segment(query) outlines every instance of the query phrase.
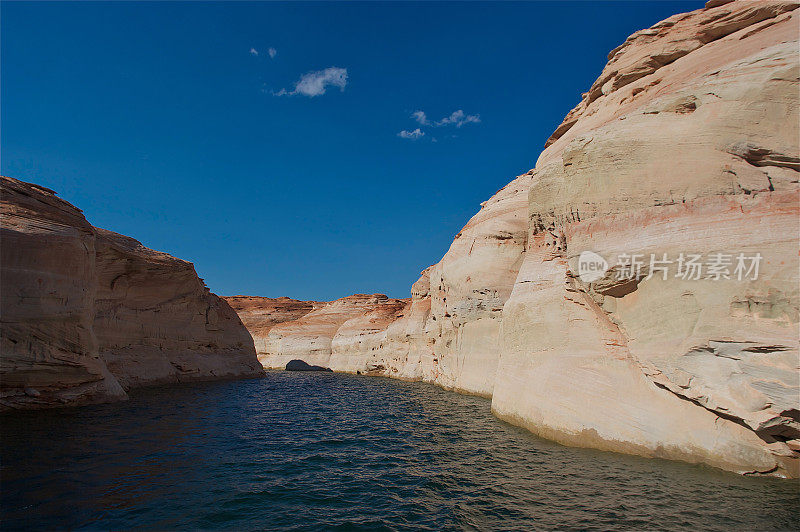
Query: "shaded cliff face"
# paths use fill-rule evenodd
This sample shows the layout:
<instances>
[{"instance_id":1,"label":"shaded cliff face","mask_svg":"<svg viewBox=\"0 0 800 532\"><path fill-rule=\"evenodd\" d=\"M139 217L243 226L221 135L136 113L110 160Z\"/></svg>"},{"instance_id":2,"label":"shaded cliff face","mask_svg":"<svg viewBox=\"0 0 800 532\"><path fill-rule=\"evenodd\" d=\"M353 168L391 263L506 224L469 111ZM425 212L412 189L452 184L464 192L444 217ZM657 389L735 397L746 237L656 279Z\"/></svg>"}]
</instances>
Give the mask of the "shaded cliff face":
<instances>
[{"instance_id":1,"label":"shaded cliff face","mask_svg":"<svg viewBox=\"0 0 800 532\"><path fill-rule=\"evenodd\" d=\"M0 409L35 408L125 399L127 388L161 382L257 375L264 372L256 360L252 340L233 309L209 291L197 276L191 263L145 248L136 240L91 226L78 209L45 188L3 176L0 203L2 215L2 323L0 369Z\"/></svg>"},{"instance_id":2,"label":"shaded cliff face","mask_svg":"<svg viewBox=\"0 0 800 532\"><path fill-rule=\"evenodd\" d=\"M708 464L734 471L798 477L800 390L798 382L798 269L800 139L798 135L798 35L797 2L713 2L704 9L674 16L632 36L611 53L601 75L550 138L534 169L516 179L486 202L455 239L442 261L424 271L403 309L353 317L340 340L332 339L328 365L346 371L367 367L386 376L429 381L451 389L492 397L493 411L502 418L562 443ZM701 255L707 261L713 254L763 256L757 279L681 279L673 262L666 280L658 270L649 279L651 254L676 260L680 253ZM271 353L291 352L298 358L313 345L288 342L291 336L305 337L309 321L287 322ZM581 282L577 262L583 251L599 253L612 267L599 279ZM617 279L622 267L614 263L620 254L639 254L647 260L634 280Z\"/></svg>"},{"instance_id":3,"label":"shaded cliff face","mask_svg":"<svg viewBox=\"0 0 800 532\"><path fill-rule=\"evenodd\" d=\"M125 392L99 356L96 337L93 331L95 287L95 231L78 209L58 198L48 189L2 177L0 203L3 215L0 230L1 289L0 307L0 393L2 409L96 402L127 397Z\"/></svg>"}]
</instances>

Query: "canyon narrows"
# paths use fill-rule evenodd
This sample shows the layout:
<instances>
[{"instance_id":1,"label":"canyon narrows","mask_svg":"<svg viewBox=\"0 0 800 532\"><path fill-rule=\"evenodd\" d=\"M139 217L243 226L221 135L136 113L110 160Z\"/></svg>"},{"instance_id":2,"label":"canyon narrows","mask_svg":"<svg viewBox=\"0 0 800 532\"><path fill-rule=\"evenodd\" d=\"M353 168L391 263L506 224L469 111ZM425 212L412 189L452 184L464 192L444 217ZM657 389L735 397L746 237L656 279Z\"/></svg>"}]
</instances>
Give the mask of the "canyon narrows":
<instances>
[{"instance_id":1,"label":"canyon narrows","mask_svg":"<svg viewBox=\"0 0 800 532\"><path fill-rule=\"evenodd\" d=\"M328 302L246 296L216 297L198 277L191 263L144 247L137 240L93 227L78 209L39 185L2 177L2 362L0 366L0 410L83 404L123 399L130 388L156 383L259 376L294 359L340 371L430 382L448 389L490 398L495 416L562 444L706 464L738 473L800 477L800 389L798 324L800 320L800 126L797 2L709 1L704 9L676 15L631 36L610 53L602 73L547 141L534 169L517 177L485 202L458 234L441 260L423 271L407 300L363 293ZM666 274L665 263L680 269L688 256L718 257L716 279ZM760 257L758 275L735 276L736 256ZM592 277L579 274L586 253L611 263ZM626 277L621 257L648 257Z\"/></svg>"},{"instance_id":2,"label":"canyon narrows","mask_svg":"<svg viewBox=\"0 0 800 532\"><path fill-rule=\"evenodd\" d=\"M797 477L800 452L800 388L798 370L798 236L800 232L800 136L798 132L798 22L795 2L710 2L701 10L676 15L632 35L610 54L604 71L548 141L533 170L518 177L487 201L456 237L443 259L423 272L406 301L362 294L326 303L239 296L227 298L252 333L261 363L268 368L282 368L295 357L333 369L432 382L448 389L490 397L496 416L564 444L707 464L742 473ZM619 280L620 266L613 266L600 278L585 282L578 274L578 258L589 251L606 258L628 254L664 257L760 254L763 258L758 279L696 279L662 275L646 261L631 280Z\"/></svg>"}]
</instances>

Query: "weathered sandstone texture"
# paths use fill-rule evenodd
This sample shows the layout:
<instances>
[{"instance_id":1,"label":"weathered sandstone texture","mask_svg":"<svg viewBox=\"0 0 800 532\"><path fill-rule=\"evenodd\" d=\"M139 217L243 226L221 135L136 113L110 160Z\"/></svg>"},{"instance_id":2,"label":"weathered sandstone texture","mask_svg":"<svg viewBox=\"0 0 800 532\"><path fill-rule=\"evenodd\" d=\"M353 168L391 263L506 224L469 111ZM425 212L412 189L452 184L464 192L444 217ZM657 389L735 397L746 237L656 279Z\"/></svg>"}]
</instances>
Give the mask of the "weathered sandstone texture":
<instances>
[{"instance_id":1,"label":"weathered sandstone texture","mask_svg":"<svg viewBox=\"0 0 800 532\"><path fill-rule=\"evenodd\" d=\"M604 72L551 138L537 162L529 195L529 229L524 260L503 314L501 350L493 396L493 411L499 416L563 443L706 463L731 470L798 476L800 389L798 383L798 271L800 140L798 133L798 35L797 2L735 2L675 16L635 34L611 53ZM648 279L650 254L662 259L664 252L674 260L682 253L764 256L758 280L686 280L676 277L676 264L665 279L660 271ZM649 261L632 283L616 281L617 266L596 282L586 283L576 277L578 256L585 251L597 252L614 265L619 254L641 253Z\"/></svg>"},{"instance_id":2,"label":"weathered sandstone texture","mask_svg":"<svg viewBox=\"0 0 800 532\"><path fill-rule=\"evenodd\" d=\"M260 360L273 368L297 357L342 371L370 371L393 377L424 380L451 389L490 397L497 416L565 444L701 463L743 473L797 476L800 447L800 375L798 364L800 193L798 22L797 2L714 2L700 10L674 16L632 36L612 52L602 74L553 134L533 169L496 193L464 227L440 262L424 271L410 298L349 315L347 302L314 309L300 318L274 326L259 345ZM673 262L667 276L650 267L650 254L676 260L680 254L700 254L706 262L715 254L762 256L758 278L738 280L730 264L730 279L681 279ZM584 283L578 275L578 258L583 251L599 252L612 266L600 279ZM641 254L645 265L632 280L617 279L619 254Z\"/></svg>"},{"instance_id":3,"label":"weathered sandstone texture","mask_svg":"<svg viewBox=\"0 0 800 532\"><path fill-rule=\"evenodd\" d=\"M381 340L381 332L394 320L408 301L391 299L381 294L357 294L329 302L304 302L283 297L275 299L262 297L234 296L224 298L240 315L253 336L259 360L265 368L283 369L290 360L300 359L309 364L332 368L337 371L366 372L380 370L377 349Z\"/></svg>"},{"instance_id":4,"label":"weathered sandstone texture","mask_svg":"<svg viewBox=\"0 0 800 532\"><path fill-rule=\"evenodd\" d=\"M235 312L222 300L210 292L195 273L193 264L144 247L136 240L91 226L77 208L56 196L52 190L3 176L0 184L1 242L2 246L0 365L0 410L84 404L125 398L127 389L142 385L200 379L252 376L264 373L255 356L253 341Z\"/></svg>"},{"instance_id":5,"label":"weathered sandstone texture","mask_svg":"<svg viewBox=\"0 0 800 532\"><path fill-rule=\"evenodd\" d=\"M237 313L245 326L252 336L259 359L266 368L274 368L278 366L272 366L269 361L263 358L266 353L266 345L268 334L271 328L279 323L296 320L325 304L321 302L295 300L287 297L273 298L250 296L229 296L223 298Z\"/></svg>"}]
</instances>

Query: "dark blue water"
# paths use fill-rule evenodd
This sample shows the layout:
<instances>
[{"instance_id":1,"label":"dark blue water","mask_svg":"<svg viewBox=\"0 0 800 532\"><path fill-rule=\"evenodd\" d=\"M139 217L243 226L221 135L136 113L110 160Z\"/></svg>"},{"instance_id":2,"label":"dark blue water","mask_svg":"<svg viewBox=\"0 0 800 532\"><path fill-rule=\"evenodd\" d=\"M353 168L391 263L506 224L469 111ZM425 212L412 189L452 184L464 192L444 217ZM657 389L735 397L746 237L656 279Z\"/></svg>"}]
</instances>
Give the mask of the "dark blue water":
<instances>
[{"instance_id":1,"label":"dark blue water","mask_svg":"<svg viewBox=\"0 0 800 532\"><path fill-rule=\"evenodd\" d=\"M488 400L449 393L430 385L359 376L273 372L265 379L142 389L126 403L2 416L0 505L3 530L80 528L95 529L321 529L594 529L599 530L646 529L763 530L800 528L798 485L794 482L744 477L698 466L569 448L541 440L493 418Z\"/></svg>"}]
</instances>

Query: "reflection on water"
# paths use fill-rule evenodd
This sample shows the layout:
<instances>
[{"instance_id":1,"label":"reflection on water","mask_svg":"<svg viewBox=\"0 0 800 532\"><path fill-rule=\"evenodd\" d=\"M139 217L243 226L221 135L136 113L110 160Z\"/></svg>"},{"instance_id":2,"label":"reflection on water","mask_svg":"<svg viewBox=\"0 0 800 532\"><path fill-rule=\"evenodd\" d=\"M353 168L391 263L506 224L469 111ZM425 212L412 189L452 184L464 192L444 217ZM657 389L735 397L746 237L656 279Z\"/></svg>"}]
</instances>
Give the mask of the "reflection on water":
<instances>
[{"instance_id":1,"label":"reflection on water","mask_svg":"<svg viewBox=\"0 0 800 532\"><path fill-rule=\"evenodd\" d=\"M659 529L800 529L798 484L790 481L745 478L704 467L563 447L537 438L492 417L488 400L446 392L430 385L348 375L271 372L266 379L163 387L139 391L126 403L2 416L0 515L3 530L22 528L153 528L318 529L322 526L352 529Z\"/></svg>"}]
</instances>

